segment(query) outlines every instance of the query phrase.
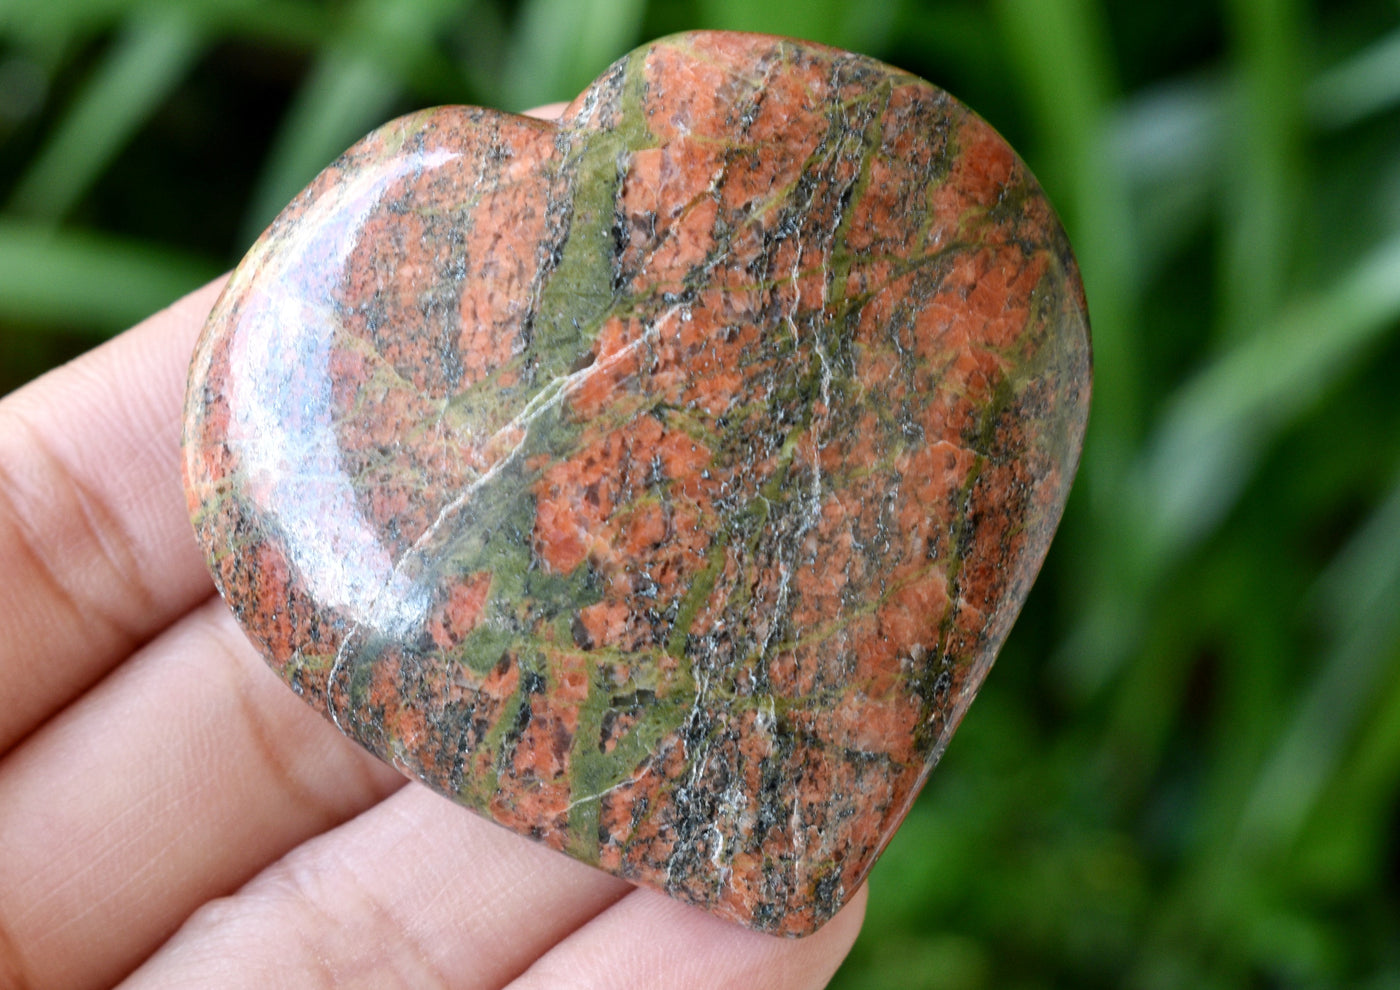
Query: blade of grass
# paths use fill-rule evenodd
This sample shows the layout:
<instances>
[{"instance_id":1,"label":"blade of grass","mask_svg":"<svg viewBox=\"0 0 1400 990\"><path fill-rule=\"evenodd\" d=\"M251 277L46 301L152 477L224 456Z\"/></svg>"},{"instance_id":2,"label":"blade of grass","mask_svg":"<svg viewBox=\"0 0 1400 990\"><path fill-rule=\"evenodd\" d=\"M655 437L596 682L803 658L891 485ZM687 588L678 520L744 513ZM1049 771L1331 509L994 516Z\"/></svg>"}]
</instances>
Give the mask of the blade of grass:
<instances>
[{"instance_id":1,"label":"blade of grass","mask_svg":"<svg viewBox=\"0 0 1400 990\"><path fill-rule=\"evenodd\" d=\"M1110 144L1132 186L1132 195L1139 220L1142 269L1145 276L1177 248L1186 235L1209 215L1209 197L1221 183L1231 129L1229 90L1219 77L1181 79L1136 94L1121 105L1112 125ZM1400 105L1400 31L1396 31L1322 72L1304 86L1302 96L1307 126L1329 131L1341 130ZM1283 127L1288 156L1298 157L1296 120ZM1309 176L1292 171L1295 186L1306 187Z\"/></svg>"},{"instance_id":2,"label":"blade of grass","mask_svg":"<svg viewBox=\"0 0 1400 990\"><path fill-rule=\"evenodd\" d=\"M244 215L240 243L251 243L300 189L356 139L380 121L399 88L380 66L365 58L334 50L321 57L311 71L284 117Z\"/></svg>"},{"instance_id":3,"label":"blade of grass","mask_svg":"<svg viewBox=\"0 0 1400 990\"><path fill-rule=\"evenodd\" d=\"M100 234L56 230L12 220L0 220L0 316L44 326L86 329L98 334L123 329L219 274L217 265L187 255Z\"/></svg>"},{"instance_id":4,"label":"blade of grass","mask_svg":"<svg viewBox=\"0 0 1400 990\"><path fill-rule=\"evenodd\" d=\"M1179 79L1136 95L1120 104L1113 116L1108 141L1121 173L1128 179L1138 233L1139 259L1143 278L1148 278L1178 252L1186 239L1209 219L1222 168L1227 123L1222 88L1217 80L1209 78Z\"/></svg>"},{"instance_id":5,"label":"blade of grass","mask_svg":"<svg viewBox=\"0 0 1400 990\"><path fill-rule=\"evenodd\" d=\"M0 7L0 37L15 39L25 44L46 46L54 43L56 39L70 39L76 35L99 29L118 21L130 13L131 7L129 0L70 0L64 3L56 3L49 0L9 0Z\"/></svg>"},{"instance_id":6,"label":"blade of grass","mask_svg":"<svg viewBox=\"0 0 1400 990\"><path fill-rule=\"evenodd\" d=\"M883 46L893 24L898 5L887 0L868 0L858 5L842 0L767 0L763 3L755 3L750 0L702 0L700 10L704 26L790 36L860 51L869 50Z\"/></svg>"},{"instance_id":7,"label":"blade of grass","mask_svg":"<svg viewBox=\"0 0 1400 990\"><path fill-rule=\"evenodd\" d=\"M1396 330L1400 315L1400 238L1394 238L1361 260L1335 285L1286 309L1282 316L1199 371L1175 392L1117 492L1117 509L1097 520L1097 544L1128 548L1099 560L1098 580L1055 661L1082 695L1096 692L1131 653L1162 582L1176 565L1215 530L1237 501L1267 447L1349 371L1366 348Z\"/></svg>"},{"instance_id":8,"label":"blade of grass","mask_svg":"<svg viewBox=\"0 0 1400 990\"><path fill-rule=\"evenodd\" d=\"M1210 531L1234 503L1263 447L1347 372L1363 349L1396 329L1400 314L1400 237L1373 251L1332 288L1302 303L1213 362L1176 392L1146 448L1135 478L1141 539L1155 572L1161 572Z\"/></svg>"},{"instance_id":9,"label":"blade of grass","mask_svg":"<svg viewBox=\"0 0 1400 990\"><path fill-rule=\"evenodd\" d=\"M1325 886L1330 893L1362 893L1372 880L1374 863L1385 861L1392 830L1391 815L1396 780L1400 778L1400 674L1400 637L1393 637L1378 664L1388 682L1382 689L1379 701L1370 709L1355 744L1339 762L1334 775L1314 803L1298 847L1299 870L1309 882Z\"/></svg>"},{"instance_id":10,"label":"blade of grass","mask_svg":"<svg viewBox=\"0 0 1400 990\"><path fill-rule=\"evenodd\" d=\"M359 137L382 122L406 83L400 62L387 52L411 52L429 48L434 33L453 6L439 0L414 3L390 3L383 0L360 0L348 13L338 37L327 43L283 119L246 212L241 240L249 244L304 185Z\"/></svg>"},{"instance_id":11,"label":"blade of grass","mask_svg":"<svg viewBox=\"0 0 1400 990\"><path fill-rule=\"evenodd\" d=\"M894 20L887 40L895 42L900 52L918 52L929 66L936 67L929 81L943 86L955 77L971 93L991 94L1006 88L998 37L986 6L977 2L949 2L934 6L896 3Z\"/></svg>"},{"instance_id":12,"label":"blade of grass","mask_svg":"<svg viewBox=\"0 0 1400 990\"><path fill-rule=\"evenodd\" d=\"M1125 100L1116 114L1110 144L1124 161L1124 172L1132 183L1148 186L1171 180L1182 172L1194 173L1213 162L1216 168L1224 159L1224 141L1228 133L1228 92L1222 80L1213 76L1177 80L1140 92ZM1322 129L1341 130L1400 104L1400 29L1314 76L1302 89L1308 124Z\"/></svg>"},{"instance_id":13,"label":"blade of grass","mask_svg":"<svg viewBox=\"0 0 1400 990\"><path fill-rule=\"evenodd\" d=\"M1338 128L1349 126L1400 104L1400 30L1396 30L1370 45L1338 66L1319 77L1308 93L1308 105L1313 118L1323 125Z\"/></svg>"},{"instance_id":14,"label":"blade of grass","mask_svg":"<svg viewBox=\"0 0 1400 990\"><path fill-rule=\"evenodd\" d=\"M18 183L9 206L14 211L56 223L67 214L132 137L177 87L202 49L202 38L188 17L177 7L149 15L133 16L73 102L64 117Z\"/></svg>"},{"instance_id":15,"label":"blade of grass","mask_svg":"<svg viewBox=\"0 0 1400 990\"><path fill-rule=\"evenodd\" d=\"M186 0L180 3L121 0L8 0L0 6L0 36L31 44L49 44L55 39L69 39L103 31L140 13L150 16L162 16L177 12L212 36L232 34L263 39L278 44L294 44L310 47L326 36L330 16L325 8L307 0Z\"/></svg>"},{"instance_id":16,"label":"blade of grass","mask_svg":"<svg viewBox=\"0 0 1400 990\"><path fill-rule=\"evenodd\" d=\"M299 0L202 0L185 8L202 30L212 37L236 37L280 47L313 50L333 33L336 17L335 8L328 8Z\"/></svg>"},{"instance_id":17,"label":"blade of grass","mask_svg":"<svg viewBox=\"0 0 1400 990\"><path fill-rule=\"evenodd\" d=\"M510 55L509 46L510 32L502 11L494 4L479 4L474 7L469 25L463 25L451 40L455 64L474 102L487 106L506 108L514 105L506 94L506 68Z\"/></svg>"},{"instance_id":18,"label":"blade of grass","mask_svg":"<svg viewBox=\"0 0 1400 990\"><path fill-rule=\"evenodd\" d=\"M1299 205L1304 175L1302 148L1303 122L1302 17L1297 0L1232 0L1226 7L1238 54L1239 74L1233 139L1228 144L1230 171L1223 228L1222 326L1228 339L1238 339L1279 307L1295 256L1301 226Z\"/></svg>"},{"instance_id":19,"label":"blade of grass","mask_svg":"<svg viewBox=\"0 0 1400 990\"><path fill-rule=\"evenodd\" d=\"M517 111L553 101L570 100L602 70L636 44L645 8L645 0L526 0L513 30L504 88L507 108Z\"/></svg>"},{"instance_id":20,"label":"blade of grass","mask_svg":"<svg viewBox=\"0 0 1400 990\"><path fill-rule=\"evenodd\" d=\"M1292 721L1255 783L1237 830L1237 848L1273 854L1291 847L1336 770L1380 679L1400 631L1400 548L1400 486L1398 482L1391 494L1341 552L1319 582L1319 600L1336 632L1334 644L1323 658L1311 688L1301 698Z\"/></svg>"}]
</instances>

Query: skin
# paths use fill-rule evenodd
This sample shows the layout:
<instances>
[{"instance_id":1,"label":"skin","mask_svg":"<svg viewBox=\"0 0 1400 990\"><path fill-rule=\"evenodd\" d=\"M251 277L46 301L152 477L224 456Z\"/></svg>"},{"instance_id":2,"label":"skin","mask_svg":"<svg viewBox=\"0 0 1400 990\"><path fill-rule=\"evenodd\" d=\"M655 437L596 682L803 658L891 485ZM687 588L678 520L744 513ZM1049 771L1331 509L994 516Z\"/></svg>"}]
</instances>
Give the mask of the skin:
<instances>
[{"instance_id":1,"label":"skin","mask_svg":"<svg viewBox=\"0 0 1400 990\"><path fill-rule=\"evenodd\" d=\"M449 804L370 757L303 705L262 662L215 594L192 536L179 480L180 413L188 356L221 283L198 290L115 339L0 401L0 986L22 988L123 986L591 987L819 987L826 984L855 939L865 911L865 889L816 935L797 941L758 935L576 863Z\"/></svg>"}]
</instances>

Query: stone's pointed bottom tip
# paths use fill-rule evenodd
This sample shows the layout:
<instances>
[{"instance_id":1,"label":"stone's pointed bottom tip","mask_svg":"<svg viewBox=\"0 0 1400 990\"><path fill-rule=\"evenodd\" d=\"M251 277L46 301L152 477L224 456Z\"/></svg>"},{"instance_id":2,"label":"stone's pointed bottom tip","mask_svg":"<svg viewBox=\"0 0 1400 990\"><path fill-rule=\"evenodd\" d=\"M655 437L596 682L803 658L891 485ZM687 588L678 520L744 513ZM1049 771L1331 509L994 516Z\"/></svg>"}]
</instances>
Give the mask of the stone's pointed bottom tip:
<instances>
[{"instance_id":1,"label":"stone's pointed bottom tip","mask_svg":"<svg viewBox=\"0 0 1400 990\"><path fill-rule=\"evenodd\" d=\"M937 88L860 55L764 36L695 33L648 44L604 72L553 125L474 108L438 108L392 122L359 142L293 201L238 267L196 348L187 400L184 468L197 531L218 584L249 636L299 694L369 750L496 822L603 869L763 931L797 936L815 930L857 891L965 711L1036 575L1065 502L1084 430L1091 364L1082 289L1062 230L1033 176L988 125Z\"/></svg>"}]
</instances>

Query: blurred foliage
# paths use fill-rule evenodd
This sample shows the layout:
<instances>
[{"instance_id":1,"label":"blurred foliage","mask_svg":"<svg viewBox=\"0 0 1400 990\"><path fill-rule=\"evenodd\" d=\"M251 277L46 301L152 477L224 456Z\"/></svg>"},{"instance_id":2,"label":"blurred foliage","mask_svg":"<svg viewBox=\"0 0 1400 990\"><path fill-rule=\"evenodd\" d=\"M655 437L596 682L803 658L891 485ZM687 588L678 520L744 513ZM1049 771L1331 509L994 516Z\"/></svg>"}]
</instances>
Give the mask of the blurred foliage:
<instances>
[{"instance_id":1,"label":"blurred foliage","mask_svg":"<svg viewBox=\"0 0 1400 990\"><path fill-rule=\"evenodd\" d=\"M429 103L472 102L512 109L571 96L614 57L647 37L700 26L790 33L868 52L946 86L1008 135L1050 190L1079 252L1094 319L1097 381L1089 444L1075 495L1043 576L980 699L874 876L867 926L836 987L1400 987L1400 184L1400 6L1393 0L1118 0L520 0L348 0L324 6L303 0L2 0L0 17L0 393L228 267L284 201L348 143L390 115Z\"/></svg>"}]
</instances>

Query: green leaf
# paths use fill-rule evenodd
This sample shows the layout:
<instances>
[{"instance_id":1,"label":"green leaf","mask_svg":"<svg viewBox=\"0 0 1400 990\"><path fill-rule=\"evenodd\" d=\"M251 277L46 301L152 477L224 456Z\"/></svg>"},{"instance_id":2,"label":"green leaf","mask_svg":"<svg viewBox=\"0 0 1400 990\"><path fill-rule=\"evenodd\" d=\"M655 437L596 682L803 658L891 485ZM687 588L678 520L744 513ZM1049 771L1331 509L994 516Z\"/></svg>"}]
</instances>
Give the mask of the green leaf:
<instances>
[{"instance_id":1,"label":"green leaf","mask_svg":"<svg viewBox=\"0 0 1400 990\"><path fill-rule=\"evenodd\" d=\"M1162 567L1208 533L1235 501L1262 449L1344 375L1367 346L1396 330L1400 314L1400 241L1399 237L1377 249L1352 269L1330 290L1303 301L1204 368L1177 392L1148 444L1137 480L1142 507L1143 547Z\"/></svg>"},{"instance_id":2,"label":"green leaf","mask_svg":"<svg viewBox=\"0 0 1400 990\"><path fill-rule=\"evenodd\" d=\"M1303 23L1297 0L1235 0L1227 6L1240 57L1227 157L1230 167L1224 215L1223 330L1235 340L1272 315L1283 300L1300 230L1300 200L1303 183L1302 139L1304 120L1302 54Z\"/></svg>"},{"instance_id":3,"label":"green leaf","mask_svg":"<svg viewBox=\"0 0 1400 990\"><path fill-rule=\"evenodd\" d=\"M1216 202L1226 151L1227 120L1223 88L1216 78L1179 79L1139 93L1121 102L1113 116L1107 140L1110 152L1129 185L1139 262L1143 279L1149 278L1176 256L1191 235L1205 225Z\"/></svg>"},{"instance_id":4,"label":"green leaf","mask_svg":"<svg viewBox=\"0 0 1400 990\"><path fill-rule=\"evenodd\" d=\"M0 8L0 36L17 40L26 45L51 45L58 41L70 39L75 35L92 31L120 21L130 13L133 5L127 0L72 0L62 3L56 3L49 0L8 0Z\"/></svg>"},{"instance_id":5,"label":"green leaf","mask_svg":"<svg viewBox=\"0 0 1400 990\"><path fill-rule=\"evenodd\" d=\"M844 0L768 0L759 4L748 0L702 0L700 7L704 25L708 27L788 36L860 51L869 51L883 46L886 42L898 11L899 4L888 0L870 0L856 5Z\"/></svg>"},{"instance_id":6,"label":"green leaf","mask_svg":"<svg viewBox=\"0 0 1400 990\"><path fill-rule=\"evenodd\" d=\"M56 222L68 213L133 136L177 87L202 48L200 35L187 16L177 8L148 17L133 17L87 82L39 154L32 161L17 186L9 208L32 216Z\"/></svg>"},{"instance_id":7,"label":"green leaf","mask_svg":"<svg viewBox=\"0 0 1400 990\"><path fill-rule=\"evenodd\" d=\"M58 231L11 220L0 220L0 318L102 332L121 329L142 319L217 275L220 269L212 263L148 245L99 234Z\"/></svg>"},{"instance_id":8,"label":"green leaf","mask_svg":"<svg viewBox=\"0 0 1400 990\"><path fill-rule=\"evenodd\" d=\"M313 50L321 46L334 30L336 9L304 0L202 0L187 4L183 8L206 34L212 37L236 37L277 46Z\"/></svg>"},{"instance_id":9,"label":"green leaf","mask_svg":"<svg viewBox=\"0 0 1400 990\"><path fill-rule=\"evenodd\" d=\"M338 50L327 53L315 64L284 117L246 211L241 240L250 244L284 206L328 164L358 138L383 121L385 113L399 91L398 83L384 67L368 58Z\"/></svg>"},{"instance_id":10,"label":"green leaf","mask_svg":"<svg viewBox=\"0 0 1400 990\"><path fill-rule=\"evenodd\" d=\"M512 35L509 61L505 68L505 108L516 112L550 102L571 100L609 64L623 55L637 43L645 6L644 0L526 0Z\"/></svg>"},{"instance_id":11,"label":"green leaf","mask_svg":"<svg viewBox=\"0 0 1400 990\"><path fill-rule=\"evenodd\" d=\"M1309 107L1314 118L1323 125L1338 128L1348 126L1393 108L1400 103L1400 30L1395 30L1365 48L1361 52L1320 76L1309 92Z\"/></svg>"},{"instance_id":12,"label":"green leaf","mask_svg":"<svg viewBox=\"0 0 1400 990\"><path fill-rule=\"evenodd\" d=\"M438 0L413 3L396 3L383 0L361 0L347 13L339 34L327 44L285 115L246 212L242 237L249 244L286 204L331 161L362 136L383 122L405 86L408 71L404 54L429 51L434 34L449 13L460 13L460 8Z\"/></svg>"},{"instance_id":13,"label":"green leaf","mask_svg":"<svg viewBox=\"0 0 1400 990\"><path fill-rule=\"evenodd\" d=\"M1291 847L1328 783L1337 773L1347 746L1351 742L1394 653L1400 619L1400 489L1398 482L1385 502L1357 532L1320 579L1319 598L1337 633L1333 646L1325 654L1309 689L1300 698L1292 721L1259 776L1240 822L1237 843L1241 848L1277 852Z\"/></svg>"},{"instance_id":14,"label":"green leaf","mask_svg":"<svg viewBox=\"0 0 1400 990\"><path fill-rule=\"evenodd\" d=\"M1113 509L1096 522L1094 552L1097 569L1079 612L1076 628L1057 652L1057 663L1079 692L1088 694L1104 683L1135 648L1164 577L1215 530L1235 504L1269 446L1350 370L1368 347L1395 330L1400 319L1400 238L1396 238L1353 265L1335 286L1286 308L1280 317L1205 366L1176 391L1115 493Z\"/></svg>"}]
</instances>

